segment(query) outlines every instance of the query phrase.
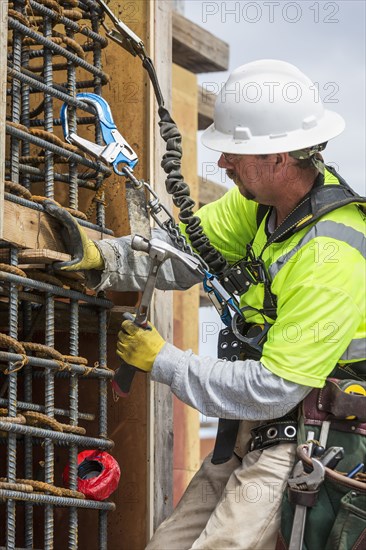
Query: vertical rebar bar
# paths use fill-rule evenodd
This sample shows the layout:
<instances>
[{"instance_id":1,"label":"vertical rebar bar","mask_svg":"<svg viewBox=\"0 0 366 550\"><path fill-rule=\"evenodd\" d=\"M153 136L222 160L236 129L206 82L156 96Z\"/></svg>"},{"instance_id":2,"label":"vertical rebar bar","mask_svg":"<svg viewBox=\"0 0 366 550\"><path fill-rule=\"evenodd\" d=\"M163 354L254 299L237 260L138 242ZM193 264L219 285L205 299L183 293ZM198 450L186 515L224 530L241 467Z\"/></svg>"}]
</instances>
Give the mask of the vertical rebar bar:
<instances>
[{"instance_id":1,"label":"vertical rebar bar","mask_svg":"<svg viewBox=\"0 0 366 550\"><path fill-rule=\"evenodd\" d=\"M78 356L79 352L79 306L77 300L70 300L70 355ZM73 373L70 377L70 424L76 426L78 423L78 376ZM78 532L78 515L76 507L71 507L69 514L69 550L73 550L77 548ZM77 460L78 450L77 445L71 445L69 453L69 488L73 490L77 490Z\"/></svg>"},{"instance_id":2,"label":"vertical rebar bar","mask_svg":"<svg viewBox=\"0 0 366 550\"><path fill-rule=\"evenodd\" d=\"M9 286L9 335L16 340L18 337L18 289L16 285L11 283ZM17 372L12 373L13 363L9 363L8 368L9 372L8 379L8 413L9 417L16 417L17 411ZM7 533L7 542L9 550L13 550L15 547L16 523L16 505L15 500L7 500L7 523L6 527ZM16 434L10 433L8 435L7 478L9 482L15 482L16 478L16 460L17 456L16 439ZM15 247L11 247L10 252L10 264L14 266L18 265L18 252Z\"/></svg>"},{"instance_id":3,"label":"vertical rebar bar","mask_svg":"<svg viewBox=\"0 0 366 550\"><path fill-rule=\"evenodd\" d=\"M69 163L69 204L70 208L78 209L78 185L77 181L78 177L77 164L71 160ZM76 69L74 64L70 61L67 62L67 82L68 94L75 99L76 93ZM76 110L73 106L68 109L68 117L69 131L77 133ZM70 39L74 39L74 33L69 29L67 29L66 34Z\"/></svg>"},{"instance_id":4,"label":"vertical rebar bar","mask_svg":"<svg viewBox=\"0 0 366 550\"><path fill-rule=\"evenodd\" d=\"M12 136L10 144L10 160L11 164L10 173L10 179L15 183L19 183L19 152L20 146L19 139ZM12 100L11 113L12 121L16 123L20 123L21 101L21 86L20 82L14 79L12 82ZM13 34L12 63L14 70L20 70L21 66L22 44L22 34L14 29ZM21 12L22 8L22 2L18 0L15 0L14 5L14 10Z\"/></svg>"},{"instance_id":5,"label":"vertical rebar bar","mask_svg":"<svg viewBox=\"0 0 366 550\"><path fill-rule=\"evenodd\" d=\"M54 300L52 294L46 293L46 300L45 339L46 346L54 347ZM48 416L54 417L54 375L52 369L46 369L45 378L45 411ZM45 149L45 196L49 198L54 198L54 188L53 153ZM53 545L54 518L52 505L45 505L45 511L44 542L45 550L53 550ZM51 439L45 439L45 482L53 485L54 479L54 446ZM53 98L51 94L44 93L44 129L49 132L53 132ZM44 50L43 71L44 83L48 86L52 86L53 82L52 51L45 47ZM45 17L43 19L43 33L46 38L52 38L52 19Z\"/></svg>"},{"instance_id":6,"label":"vertical rebar bar","mask_svg":"<svg viewBox=\"0 0 366 550\"><path fill-rule=\"evenodd\" d=\"M105 225L105 217L104 196L104 192L96 204L96 223L102 227L106 226ZM96 43L93 52L93 63L96 68L101 69L101 47L99 43ZM94 92L100 96L102 92L102 85L100 77L94 75ZM94 11L91 16L92 30L98 34L99 28L99 20L97 15ZM95 138L97 144L103 144L103 140L101 130L98 124L96 124L95 129ZM101 186L103 182L103 177L98 175L96 182L97 189Z\"/></svg>"},{"instance_id":7,"label":"vertical rebar bar","mask_svg":"<svg viewBox=\"0 0 366 550\"><path fill-rule=\"evenodd\" d=\"M33 506L30 502L25 503L24 534L25 548L29 549L33 549ZM33 445L31 436L25 436L24 451L25 456L24 467L24 479L32 479L33 471ZM32 303L24 301L22 304L23 310L23 338L25 341L32 330ZM24 367L24 400L28 403L32 403L32 368L29 364Z\"/></svg>"},{"instance_id":8,"label":"vertical rebar bar","mask_svg":"<svg viewBox=\"0 0 366 550\"><path fill-rule=\"evenodd\" d=\"M108 517L106 512L104 511L100 511L99 514L99 550L107 550L108 525Z\"/></svg>"},{"instance_id":9,"label":"vertical rebar bar","mask_svg":"<svg viewBox=\"0 0 366 550\"><path fill-rule=\"evenodd\" d=\"M107 333L107 315L106 310L100 308L98 314L99 353L99 366L103 368L107 366L107 341L106 337ZM106 379L100 379L99 384L99 437L107 437L107 383ZM105 514L100 511L99 514L99 544L101 549L106 550L107 548L107 519Z\"/></svg>"},{"instance_id":10,"label":"vertical rebar bar","mask_svg":"<svg viewBox=\"0 0 366 550\"><path fill-rule=\"evenodd\" d=\"M22 107L21 112L21 118L20 120L21 124L29 128L30 124L29 112L30 110L30 89L28 84L22 82L21 87L21 103ZM23 69L28 68L29 62L29 47L25 46L22 50L22 59L21 63ZM21 184L28 189L30 188L30 178L28 174L22 172L21 179ZM30 154L30 145L28 141L23 141L22 144L21 155L26 156Z\"/></svg>"},{"instance_id":11,"label":"vertical rebar bar","mask_svg":"<svg viewBox=\"0 0 366 550\"><path fill-rule=\"evenodd\" d=\"M46 297L45 324L45 344L50 347L54 347L54 332L55 328L54 317L54 298L52 294L47 292ZM54 417L54 371L50 368L45 368L45 412L49 417ZM44 444L45 468L45 483L54 484L54 445L51 439L46 438ZM45 550L53 550L53 535L54 527L53 506L48 503L45 507L44 536L44 546Z\"/></svg>"},{"instance_id":12,"label":"vertical rebar bar","mask_svg":"<svg viewBox=\"0 0 366 550\"><path fill-rule=\"evenodd\" d=\"M98 317L99 354L99 367L104 369L107 365L107 313L105 309L99 308ZM105 438L107 437L107 381L104 377L99 380L99 436Z\"/></svg>"},{"instance_id":13,"label":"vertical rebar bar","mask_svg":"<svg viewBox=\"0 0 366 550\"><path fill-rule=\"evenodd\" d=\"M53 153L47 149L45 152L45 196L52 199L54 195L54 182L53 159ZM44 93L44 129L49 132L53 132L53 98L51 94ZM51 87L53 83L52 51L45 47L44 52L43 73L45 85ZM43 32L45 37L48 38L52 37L52 21L49 17L44 17L43 22Z\"/></svg>"}]
</instances>

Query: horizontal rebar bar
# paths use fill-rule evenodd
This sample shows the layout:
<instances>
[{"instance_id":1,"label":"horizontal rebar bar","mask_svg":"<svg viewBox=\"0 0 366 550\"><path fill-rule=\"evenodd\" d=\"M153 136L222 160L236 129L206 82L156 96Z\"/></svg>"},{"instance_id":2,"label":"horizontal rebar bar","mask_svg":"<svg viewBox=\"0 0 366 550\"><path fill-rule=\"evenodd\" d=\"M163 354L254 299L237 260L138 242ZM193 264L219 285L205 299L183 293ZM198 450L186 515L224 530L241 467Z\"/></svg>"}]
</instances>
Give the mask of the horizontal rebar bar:
<instances>
[{"instance_id":1,"label":"horizontal rebar bar","mask_svg":"<svg viewBox=\"0 0 366 550\"><path fill-rule=\"evenodd\" d=\"M66 298L71 298L77 300L86 302L104 308L109 309L113 306L112 302L106 299L99 298L73 290L69 290L47 283L28 278L23 277L6 272L0 270L0 280L6 281L12 283L20 284L24 286L37 289L46 292L50 292L56 296L60 296Z\"/></svg>"},{"instance_id":2,"label":"horizontal rebar bar","mask_svg":"<svg viewBox=\"0 0 366 550\"><path fill-rule=\"evenodd\" d=\"M115 504L111 502L101 502L90 500L86 500L48 495L29 493L25 493L18 491L0 490L0 499L3 498L31 502L35 504L51 504L56 506L65 507L74 506L80 508L84 508L104 510L115 511Z\"/></svg>"},{"instance_id":3,"label":"horizontal rebar bar","mask_svg":"<svg viewBox=\"0 0 366 550\"><path fill-rule=\"evenodd\" d=\"M92 437L54 431L46 429L25 425L8 422L2 422L0 416L0 431L4 431L16 434L29 435L35 437L49 439L53 441L63 441L72 444L76 444L83 447L87 447L104 450L112 449L114 445L112 440Z\"/></svg>"},{"instance_id":4,"label":"horizontal rebar bar","mask_svg":"<svg viewBox=\"0 0 366 550\"><path fill-rule=\"evenodd\" d=\"M95 117L77 117L76 120L78 126L83 125L88 125L95 124ZM30 127L33 127L44 126L44 121L45 120L41 119L30 120ZM59 118L54 118L53 121L53 125L56 126L61 126L63 121Z\"/></svg>"},{"instance_id":5,"label":"horizontal rebar bar","mask_svg":"<svg viewBox=\"0 0 366 550\"><path fill-rule=\"evenodd\" d=\"M38 91L46 92L55 98L69 105L83 110L91 114L95 114L94 109L85 103L78 100L67 94L66 88L60 85L54 84L52 86L48 86L42 81L41 77L38 77L29 71L23 68L19 71L11 67L8 67L7 75L26 84ZM11 90L8 91L9 95L11 94Z\"/></svg>"},{"instance_id":6,"label":"horizontal rebar bar","mask_svg":"<svg viewBox=\"0 0 366 550\"><path fill-rule=\"evenodd\" d=\"M86 378L101 378L112 379L114 375L114 371L100 368L92 368L91 373L84 367L76 364L68 363L69 367L71 373L75 373L85 377ZM28 356L28 363L33 366L44 368L51 368L55 370L60 370L60 363L54 360ZM24 359L22 355L4 351L0 351L0 361L8 361L15 362ZM68 371L61 371L67 376Z\"/></svg>"},{"instance_id":7,"label":"horizontal rebar bar","mask_svg":"<svg viewBox=\"0 0 366 550\"><path fill-rule=\"evenodd\" d=\"M42 170L33 166L20 163L19 168L20 173L29 174L33 176L37 176L39 178L35 181L44 181L45 173L44 175L44 170ZM77 182L79 187L86 188L91 190L96 191L96 185L90 182L90 180L85 180L77 177ZM55 181L60 181L65 183L69 183L69 178L66 173L62 174L54 172ZM10 167L9 161L6 161L5 164L6 168Z\"/></svg>"},{"instance_id":8,"label":"horizontal rebar bar","mask_svg":"<svg viewBox=\"0 0 366 550\"><path fill-rule=\"evenodd\" d=\"M91 161L88 159L55 144L35 136L8 124L6 124L6 133L24 141L26 141L66 158L69 160L73 160L78 163L108 175L111 174L111 170L101 162L95 161Z\"/></svg>"},{"instance_id":9,"label":"horizontal rebar bar","mask_svg":"<svg viewBox=\"0 0 366 550\"><path fill-rule=\"evenodd\" d=\"M44 413L45 411L45 407L34 403L29 402L25 402L17 400L17 405L18 409L23 410L27 410ZM80 420L91 421L95 421L95 414L86 413L78 412L78 417ZM71 411L62 409L56 408L54 410L55 415L69 417ZM0 403L3 407L7 407L8 400L0 397Z\"/></svg>"}]
</instances>

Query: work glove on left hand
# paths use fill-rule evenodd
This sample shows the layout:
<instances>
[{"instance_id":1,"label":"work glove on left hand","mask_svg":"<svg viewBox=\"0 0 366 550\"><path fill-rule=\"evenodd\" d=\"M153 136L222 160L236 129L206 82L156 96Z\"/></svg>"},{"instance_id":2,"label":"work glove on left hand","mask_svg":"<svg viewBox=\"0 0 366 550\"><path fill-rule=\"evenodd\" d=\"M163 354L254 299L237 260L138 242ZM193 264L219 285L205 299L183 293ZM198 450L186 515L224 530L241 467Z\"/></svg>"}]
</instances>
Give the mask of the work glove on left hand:
<instances>
[{"instance_id":1,"label":"work glove on left hand","mask_svg":"<svg viewBox=\"0 0 366 550\"><path fill-rule=\"evenodd\" d=\"M74 217L66 210L52 200L47 199L43 203L44 210L62 224L62 235L67 251L73 258L71 261L59 262L54 266L62 270L68 271L85 270L89 270L93 269L100 270L104 270L104 261L98 248L94 241L89 238L83 228L79 225Z\"/></svg>"},{"instance_id":2,"label":"work glove on left hand","mask_svg":"<svg viewBox=\"0 0 366 550\"><path fill-rule=\"evenodd\" d=\"M121 326L121 330L118 334L117 349L117 353L120 357L126 363L146 372L150 372L156 357L165 344L165 340L160 335L154 326L150 324L148 329L144 329L136 325L130 320L125 320Z\"/></svg>"}]
</instances>

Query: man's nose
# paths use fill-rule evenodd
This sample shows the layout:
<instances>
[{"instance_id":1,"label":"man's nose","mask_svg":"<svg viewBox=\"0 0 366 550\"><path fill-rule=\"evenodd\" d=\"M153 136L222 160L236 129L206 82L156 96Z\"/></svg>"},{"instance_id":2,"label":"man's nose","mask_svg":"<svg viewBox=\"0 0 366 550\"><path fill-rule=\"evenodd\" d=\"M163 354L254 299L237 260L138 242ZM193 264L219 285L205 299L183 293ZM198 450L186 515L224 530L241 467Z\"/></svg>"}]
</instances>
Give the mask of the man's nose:
<instances>
[{"instance_id":1,"label":"man's nose","mask_svg":"<svg viewBox=\"0 0 366 550\"><path fill-rule=\"evenodd\" d=\"M218 163L217 163L220 168L226 168L231 165L227 162L227 161L223 153L219 156Z\"/></svg>"}]
</instances>

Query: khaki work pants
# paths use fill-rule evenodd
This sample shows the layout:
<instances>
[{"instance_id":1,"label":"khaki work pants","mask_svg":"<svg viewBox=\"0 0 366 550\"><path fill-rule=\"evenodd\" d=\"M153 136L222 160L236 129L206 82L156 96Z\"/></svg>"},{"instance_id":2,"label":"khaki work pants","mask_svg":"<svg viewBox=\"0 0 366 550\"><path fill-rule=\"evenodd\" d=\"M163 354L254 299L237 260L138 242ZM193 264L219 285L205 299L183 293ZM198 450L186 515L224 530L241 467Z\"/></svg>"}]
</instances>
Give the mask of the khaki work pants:
<instances>
[{"instance_id":1,"label":"khaki work pants","mask_svg":"<svg viewBox=\"0 0 366 550\"><path fill-rule=\"evenodd\" d=\"M246 453L242 460L234 456L226 463L214 466L211 462L212 453L205 459L200 469L194 477L172 515L161 524L145 550L224 550L228 549L247 550L275 550L280 521L282 496L295 460L296 445L289 443L283 443L265 450ZM238 438L236 450L247 451L250 431L257 423L242 421Z\"/></svg>"}]
</instances>

